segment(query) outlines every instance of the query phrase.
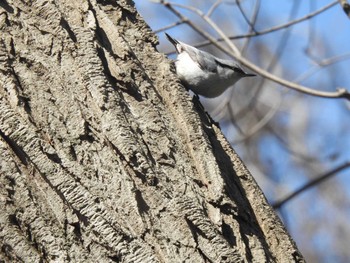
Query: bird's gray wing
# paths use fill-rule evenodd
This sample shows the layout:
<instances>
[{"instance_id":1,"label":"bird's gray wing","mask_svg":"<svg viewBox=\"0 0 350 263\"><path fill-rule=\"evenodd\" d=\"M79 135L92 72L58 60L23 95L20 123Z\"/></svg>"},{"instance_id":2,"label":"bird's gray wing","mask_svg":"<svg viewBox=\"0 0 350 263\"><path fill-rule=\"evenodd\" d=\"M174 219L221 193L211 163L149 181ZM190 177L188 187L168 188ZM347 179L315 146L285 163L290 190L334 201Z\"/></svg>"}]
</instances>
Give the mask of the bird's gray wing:
<instances>
[{"instance_id":1,"label":"bird's gray wing","mask_svg":"<svg viewBox=\"0 0 350 263\"><path fill-rule=\"evenodd\" d=\"M178 40L178 45L181 45L181 51L179 52L187 52L193 61L197 63L198 65L203 71L216 73L218 71L218 67L231 69L232 70L237 73L241 74L243 77L256 76L255 74L247 74L236 61L232 60L227 60L218 58L205 51L202 51L196 48L186 44L179 41Z\"/></svg>"},{"instance_id":2,"label":"bird's gray wing","mask_svg":"<svg viewBox=\"0 0 350 263\"><path fill-rule=\"evenodd\" d=\"M227 68L231 69L236 72L242 74L246 74L243 69L242 69L238 63L232 60L226 60L218 58L216 58L216 63L222 67L223 68Z\"/></svg>"},{"instance_id":3,"label":"bird's gray wing","mask_svg":"<svg viewBox=\"0 0 350 263\"><path fill-rule=\"evenodd\" d=\"M193 61L197 63L202 70L209 72L217 72L217 68L216 57L215 57L209 53L197 49L193 47L183 43L181 43L182 46L185 52L187 52Z\"/></svg>"},{"instance_id":4,"label":"bird's gray wing","mask_svg":"<svg viewBox=\"0 0 350 263\"><path fill-rule=\"evenodd\" d=\"M256 76L255 74L247 73L242 69L242 68L236 61L232 60L226 60L218 58L215 58L218 65L222 67L223 68L228 68L232 70L237 73L238 73L243 77L247 77Z\"/></svg>"}]
</instances>

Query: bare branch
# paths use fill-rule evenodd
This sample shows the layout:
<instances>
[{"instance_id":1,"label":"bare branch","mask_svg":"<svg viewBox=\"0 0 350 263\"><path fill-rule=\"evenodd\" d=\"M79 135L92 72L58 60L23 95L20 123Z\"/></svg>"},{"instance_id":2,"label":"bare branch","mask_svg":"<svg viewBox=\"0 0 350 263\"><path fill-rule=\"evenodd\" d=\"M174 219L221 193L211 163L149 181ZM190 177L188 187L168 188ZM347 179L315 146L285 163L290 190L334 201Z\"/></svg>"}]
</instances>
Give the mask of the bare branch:
<instances>
[{"instance_id":1,"label":"bare branch","mask_svg":"<svg viewBox=\"0 0 350 263\"><path fill-rule=\"evenodd\" d=\"M287 202L301 193L316 185L337 174L337 173L350 167L350 163L349 161L347 162L317 178L311 181L300 188L294 192L289 195L285 198L279 201L272 205L272 206L274 209L278 209Z\"/></svg>"},{"instance_id":2,"label":"bare branch","mask_svg":"<svg viewBox=\"0 0 350 263\"><path fill-rule=\"evenodd\" d=\"M306 71L300 75L300 76L293 80L294 82L299 83L310 77L312 75L318 71L321 70L326 67L350 58L350 53L346 53L341 55L336 56L321 60L314 60L313 58L313 63L314 61L315 65L311 67Z\"/></svg>"},{"instance_id":3,"label":"bare branch","mask_svg":"<svg viewBox=\"0 0 350 263\"><path fill-rule=\"evenodd\" d=\"M167 30L182 24L187 23L187 21L181 20L182 21L178 21L174 23L168 25L164 27L160 28L156 30L153 31L157 34L159 33Z\"/></svg>"},{"instance_id":4,"label":"bare branch","mask_svg":"<svg viewBox=\"0 0 350 263\"><path fill-rule=\"evenodd\" d=\"M278 77L277 76L272 74L257 66L246 59L242 57L236 57L237 60L243 65L252 70L261 76L273 81L286 87L297 91L306 94L319 97L328 98L344 98L348 100L350 100L350 93L344 88L338 88L337 91L333 92L320 91L309 88L295 83Z\"/></svg>"},{"instance_id":5,"label":"bare branch","mask_svg":"<svg viewBox=\"0 0 350 263\"><path fill-rule=\"evenodd\" d=\"M260 9L260 0L256 0L254 8L251 19L250 18L251 23L249 31L249 33L256 32L255 28L254 28L257 21L258 13ZM243 45L241 52L244 54L248 46L251 39L252 38L246 38L246 40L244 44Z\"/></svg>"},{"instance_id":6,"label":"bare branch","mask_svg":"<svg viewBox=\"0 0 350 263\"><path fill-rule=\"evenodd\" d=\"M241 54L237 47L233 44L220 28L207 16L200 10L194 7L176 3L164 2L167 7L175 6L186 9L193 12L199 16L213 28L224 40L229 46L236 55L237 55ZM218 47L222 45L216 44L214 43L215 41L216 43L215 38L211 37L210 35L205 33L203 30L198 27L194 27L194 26L193 22L188 24L199 33L209 39L211 39L213 44ZM174 9L172 8L172 10L176 10ZM232 52L226 51L230 53Z\"/></svg>"},{"instance_id":7,"label":"bare branch","mask_svg":"<svg viewBox=\"0 0 350 263\"><path fill-rule=\"evenodd\" d=\"M260 120L251 128L250 127L249 131L246 133L242 135L245 135L232 141L229 142L232 144L232 145L240 143L246 140L251 137L267 125L270 120L274 117L276 113L280 108L282 101L282 99L281 99L275 104L277 105L273 105L267 114Z\"/></svg>"},{"instance_id":8,"label":"bare branch","mask_svg":"<svg viewBox=\"0 0 350 263\"><path fill-rule=\"evenodd\" d=\"M258 31L255 28L253 23L251 23L251 22L247 16L240 3L240 0L236 0L236 3L244 19L250 27L251 30L256 33Z\"/></svg>"},{"instance_id":9,"label":"bare branch","mask_svg":"<svg viewBox=\"0 0 350 263\"><path fill-rule=\"evenodd\" d=\"M172 12L183 21L186 21L187 24L198 33L203 37L206 39L210 39L209 43L214 45L215 46L220 49L221 46L217 41L195 24L189 19L183 15L172 6L169 2L162 0L160 0L159 3L163 5ZM173 53L168 53L171 54Z\"/></svg>"},{"instance_id":10,"label":"bare branch","mask_svg":"<svg viewBox=\"0 0 350 263\"><path fill-rule=\"evenodd\" d=\"M215 10L217 9L220 4L222 4L222 0L217 0L210 8L206 14L206 16L210 17Z\"/></svg>"},{"instance_id":11,"label":"bare branch","mask_svg":"<svg viewBox=\"0 0 350 263\"><path fill-rule=\"evenodd\" d=\"M231 104L230 103L226 106L228 106L228 113L232 124L242 136L244 136L244 132L243 131L239 125L236 119L235 120L233 109Z\"/></svg>"},{"instance_id":12,"label":"bare branch","mask_svg":"<svg viewBox=\"0 0 350 263\"><path fill-rule=\"evenodd\" d=\"M228 38L232 40L250 37L254 37L274 32L283 29L285 29L295 24L302 22L320 14L324 12L337 4L338 4L338 0L334 1L329 4L312 13L307 14L307 15L297 19L287 22L287 23L272 27L271 28L256 32L247 34L232 36ZM197 44L196 47L200 47L208 45L212 42L208 41L204 41L204 42ZM225 39L219 38L215 41L221 42Z\"/></svg>"}]
</instances>

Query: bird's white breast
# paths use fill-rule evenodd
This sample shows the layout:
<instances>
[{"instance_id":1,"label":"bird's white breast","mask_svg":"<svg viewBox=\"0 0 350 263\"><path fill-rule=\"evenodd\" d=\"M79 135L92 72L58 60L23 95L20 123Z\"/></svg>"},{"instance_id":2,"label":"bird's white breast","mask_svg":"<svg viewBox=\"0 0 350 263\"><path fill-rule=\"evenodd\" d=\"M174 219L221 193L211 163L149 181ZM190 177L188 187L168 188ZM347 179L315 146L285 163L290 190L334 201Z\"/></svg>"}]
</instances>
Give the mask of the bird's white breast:
<instances>
[{"instance_id":1,"label":"bird's white breast","mask_svg":"<svg viewBox=\"0 0 350 263\"><path fill-rule=\"evenodd\" d=\"M194 62L187 52L183 52L179 54L175 63L177 73L179 77L184 83L187 87L197 94L200 95L211 98L212 97L216 97L223 93L230 85L234 84L235 81L228 83L228 80L220 78L216 72L203 71L196 62Z\"/></svg>"},{"instance_id":2,"label":"bird's white breast","mask_svg":"<svg viewBox=\"0 0 350 263\"><path fill-rule=\"evenodd\" d=\"M201 69L198 64L194 62L188 54L187 52L183 52L178 55L177 60L175 64L177 73L181 80L183 80L187 83L191 85L196 85L196 83L201 80L199 79L205 78L204 74L203 74Z\"/></svg>"}]
</instances>

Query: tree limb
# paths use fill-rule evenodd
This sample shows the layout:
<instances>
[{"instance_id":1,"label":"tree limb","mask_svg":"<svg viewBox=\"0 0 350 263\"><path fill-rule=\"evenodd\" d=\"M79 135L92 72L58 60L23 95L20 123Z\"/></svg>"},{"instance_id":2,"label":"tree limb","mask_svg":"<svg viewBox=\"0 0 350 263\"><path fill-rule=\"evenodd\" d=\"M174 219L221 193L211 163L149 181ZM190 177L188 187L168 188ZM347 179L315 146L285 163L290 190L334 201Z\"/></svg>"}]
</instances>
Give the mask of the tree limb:
<instances>
[{"instance_id":1,"label":"tree limb","mask_svg":"<svg viewBox=\"0 0 350 263\"><path fill-rule=\"evenodd\" d=\"M318 184L335 175L339 172L350 167L350 163L349 161L347 162L317 178L311 181L300 188L294 192L288 195L288 196L272 205L273 209L278 209L286 203L301 193Z\"/></svg>"}]
</instances>

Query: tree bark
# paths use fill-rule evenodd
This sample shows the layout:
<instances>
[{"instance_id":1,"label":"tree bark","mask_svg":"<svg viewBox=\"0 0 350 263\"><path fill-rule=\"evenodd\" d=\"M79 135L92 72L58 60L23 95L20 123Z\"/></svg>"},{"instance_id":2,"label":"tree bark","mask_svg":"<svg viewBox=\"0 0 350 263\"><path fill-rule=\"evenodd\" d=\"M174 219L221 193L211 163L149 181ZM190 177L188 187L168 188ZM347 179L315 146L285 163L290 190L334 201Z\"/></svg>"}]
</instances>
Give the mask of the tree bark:
<instances>
[{"instance_id":1,"label":"tree bark","mask_svg":"<svg viewBox=\"0 0 350 263\"><path fill-rule=\"evenodd\" d=\"M157 39L139 15L131 1L86 0L0 0L0 165L0 262L304 262L301 255L249 172L216 126L212 125L197 103L193 104L190 97L176 77L167 58L155 50Z\"/></svg>"}]
</instances>

